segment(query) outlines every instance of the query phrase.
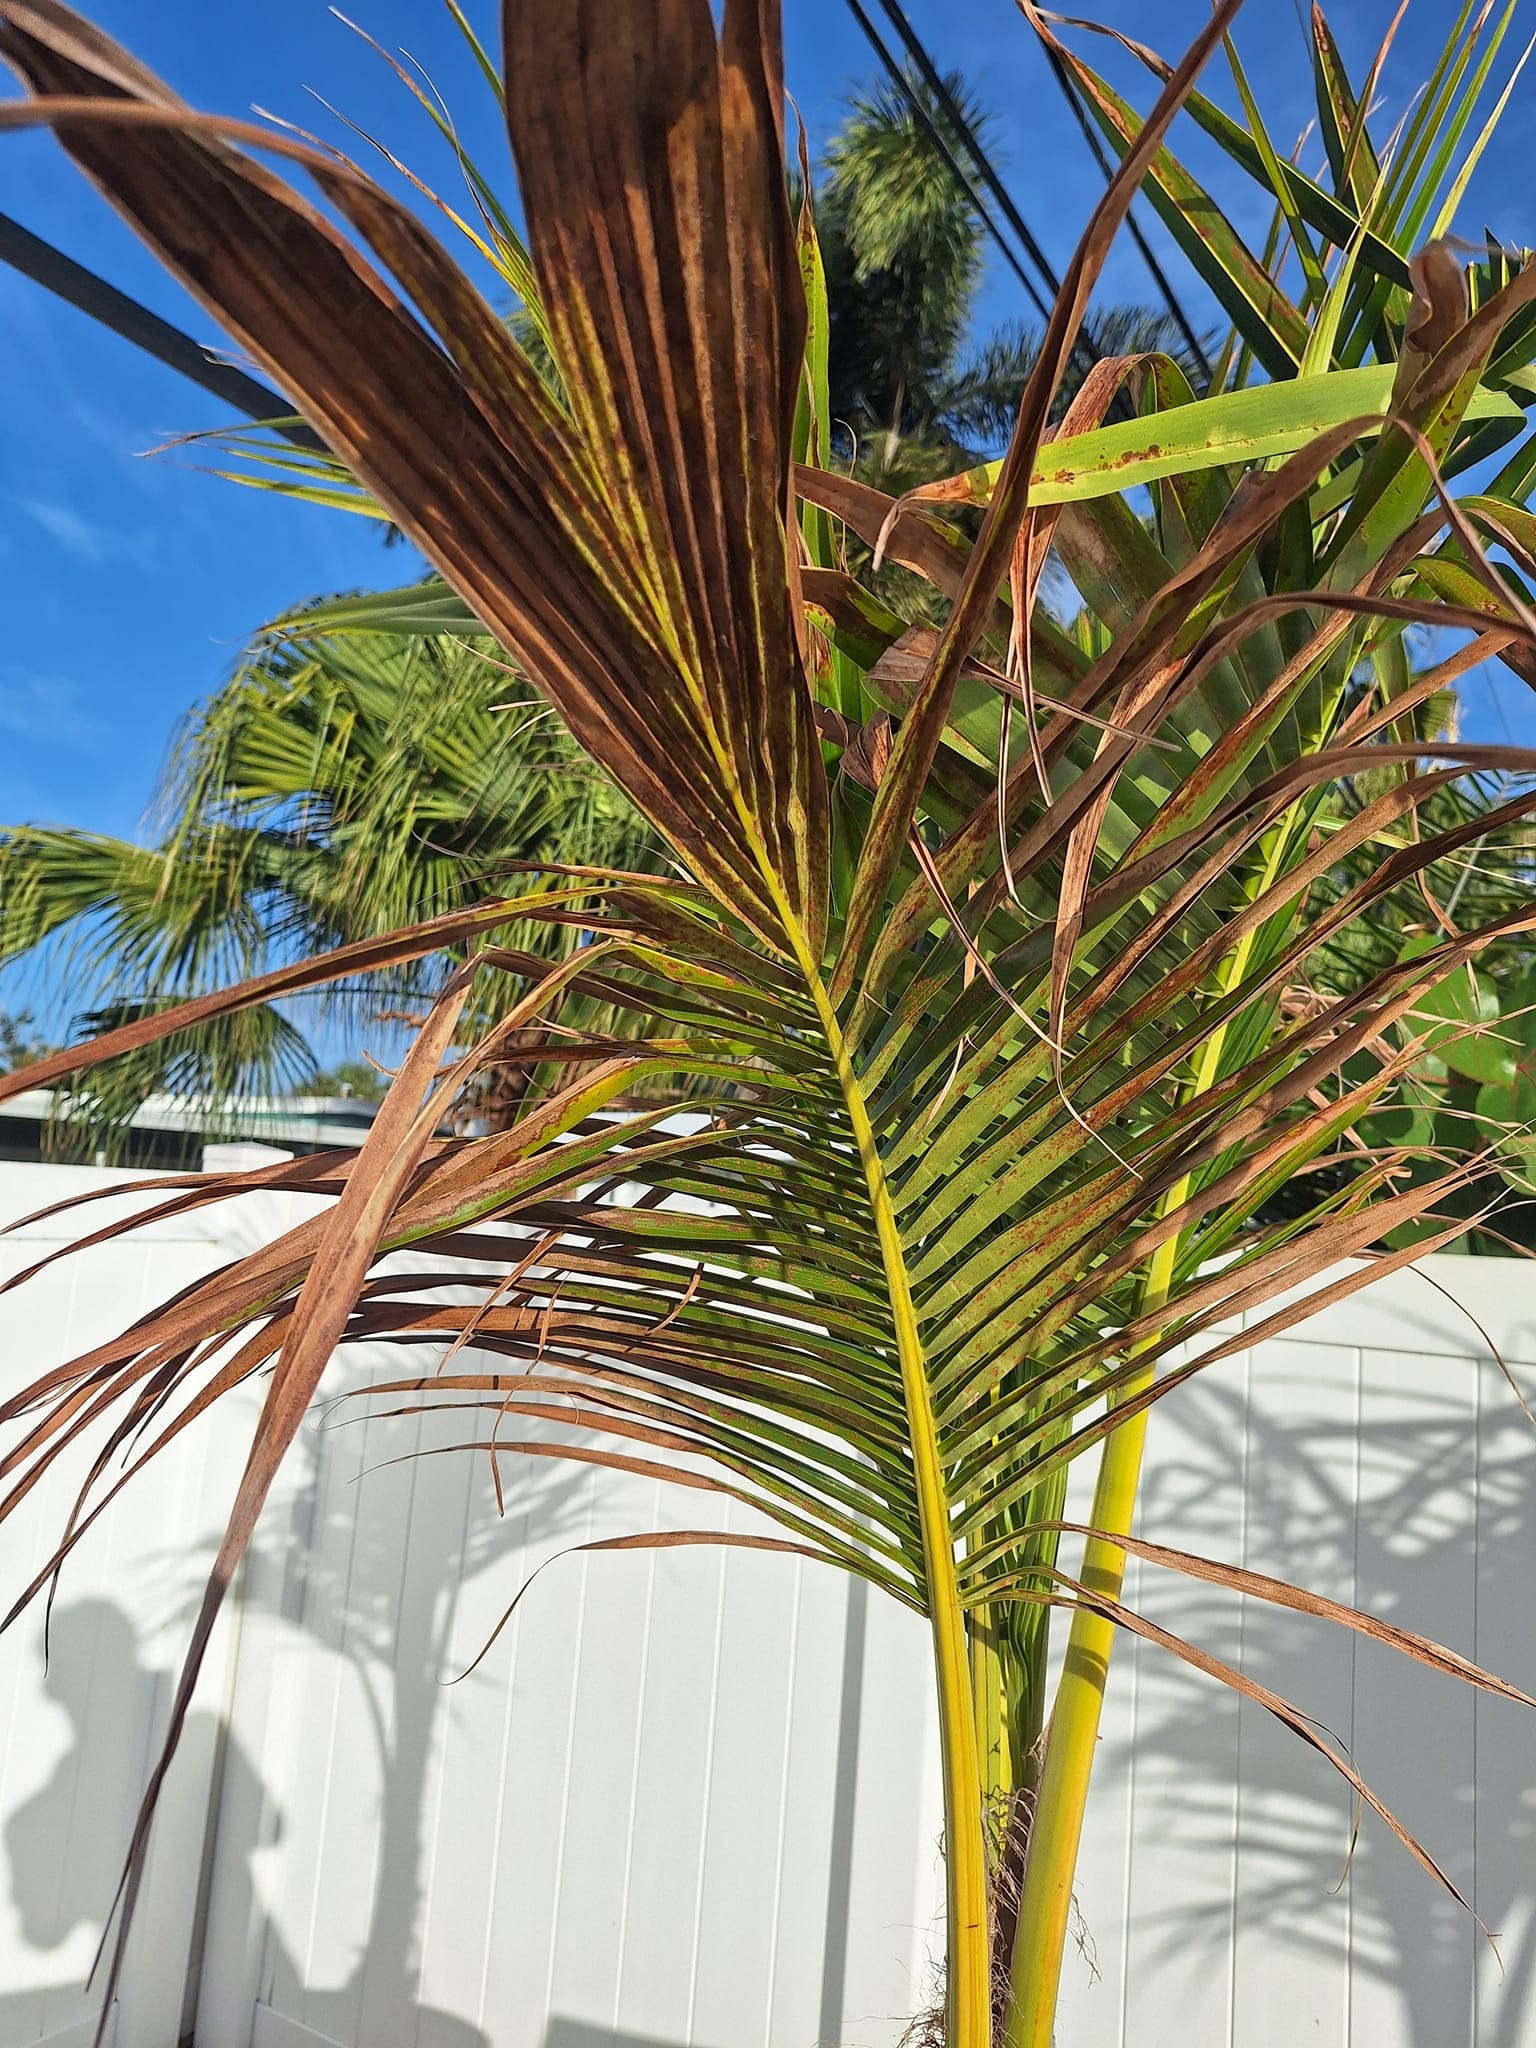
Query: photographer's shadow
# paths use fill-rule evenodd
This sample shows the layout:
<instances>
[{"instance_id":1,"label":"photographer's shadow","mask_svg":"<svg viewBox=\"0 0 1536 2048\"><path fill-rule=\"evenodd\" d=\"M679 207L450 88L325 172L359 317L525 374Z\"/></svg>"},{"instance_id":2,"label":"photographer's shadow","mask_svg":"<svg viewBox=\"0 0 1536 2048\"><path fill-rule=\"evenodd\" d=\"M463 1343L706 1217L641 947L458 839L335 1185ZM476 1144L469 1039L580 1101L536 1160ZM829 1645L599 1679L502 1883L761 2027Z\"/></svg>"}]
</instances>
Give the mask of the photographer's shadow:
<instances>
[{"instance_id":1,"label":"photographer's shadow","mask_svg":"<svg viewBox=\"0 0 1536 2048\"><path fill-rule=\"evenodd\" d=\"M169 1676L143 1663L134 1626L121 1609L105 1599L89 1598L63 1606L54 1614L41 1690L69 1721L69 1742L44 1783L6 1818L2 1832L9 1893L22 1946L36 1956L36 1987L0 1995L0 2048L18 2048L68 2032L96 2014L99 1996L87 1984L90 1962L112 1909L137 1796ZM281 1841L285 1823L249 1759L216 1715L195 1712L188 1717L179 1752L206 1764L208 1789L201 1836L176 1846L200 1861L197 1921L187 1948L192 1975L205 1907L215 1825L220 1811L264 1814L260 1837L246 1844L238 1860L240 1898L229 1902L242 1924L264 1924L267 1943L267 1996L293 1995L303 1976L270 1919L260 1912L253 1866L255 1851ZM458 2017L419 2004L402 1984L399 2012L405 2036L443 2048L489 2048L483 2033ZM341 2033L349 1986L304 1993L308 2023L323 2035L332 2006ZM152 1861L140 1914L153 1903L154 1865ZM9 1975L26 1978L26 1957L15 1957ZM59 1968L65 1955L77 1966Z\"/></svg>"}]
</instances>

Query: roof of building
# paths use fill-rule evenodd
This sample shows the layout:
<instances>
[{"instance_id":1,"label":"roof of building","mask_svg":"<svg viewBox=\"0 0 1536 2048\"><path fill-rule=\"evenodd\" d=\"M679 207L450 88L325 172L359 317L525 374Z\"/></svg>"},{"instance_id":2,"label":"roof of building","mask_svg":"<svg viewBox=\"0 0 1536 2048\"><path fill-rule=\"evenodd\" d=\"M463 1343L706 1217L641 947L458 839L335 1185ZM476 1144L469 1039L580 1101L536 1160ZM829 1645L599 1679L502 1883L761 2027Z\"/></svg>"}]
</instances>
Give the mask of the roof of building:
<instances>
[{"instance_id":1,"label":"roof of building","mask_svg":"<svg viewBox=\"0 0 1536 2048\"><path fill-rule=\"evenodd\" d=\"M128 1129L142 1141L146 1154L196 1155L204 1144L246 1143L297 1153L360 1146L377 1112L377 1101L349 1095L276 1097L257 1096L216 1104L168 1094L151 1094L130 1119ZM37 1156L56 1107L56 1091L33 1088L0 1103L0 1156Z\"/></svg>"}]
</instances>

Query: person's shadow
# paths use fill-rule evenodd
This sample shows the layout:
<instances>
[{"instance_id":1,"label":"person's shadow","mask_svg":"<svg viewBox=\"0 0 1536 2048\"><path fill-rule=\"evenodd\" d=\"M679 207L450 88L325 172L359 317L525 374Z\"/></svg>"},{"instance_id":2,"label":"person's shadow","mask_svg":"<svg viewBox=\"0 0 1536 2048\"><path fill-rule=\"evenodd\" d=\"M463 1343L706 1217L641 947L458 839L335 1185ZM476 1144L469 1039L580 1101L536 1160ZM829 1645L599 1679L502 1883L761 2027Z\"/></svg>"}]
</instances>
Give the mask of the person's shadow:
<instances>
[{"instance_id":1,"label":"person's shadow","mask_svg":"<svg viewBox=\"0 0 1536 2048\"><path fill-rule=\"evenodd\" d=\"M121 1803L121 1783L134 1775L151 1721L157 1687L155 1674L140 1665L133 1626L119 1608L104 1599L87 1599L60 1609L54 1618L42 1690L69 1717L70 1741L44 1785L8 1817L3 1828L11 1894L24 1942L35 1949L52 1952L64 1946L83 1927L98 1936L110 1906L117 1879L107 1854L88 1854L92 1815L105 1818ZM102 1702L110 1702L110 1716L102 1717Z\"/></svg>"},{"instance_id":2,"label":"person's shadow","mask_svg":"<svg viewBox=\"0 0 1536 2048\"><path fill-rule=\"evenodd\" d=\"M134 1623L114 1602L93 1596L63 1605L53 1616L39 1692L67 1718L68 1739L45 1782L6 1817L2 1835L10 1901L22 1947L37 1955L36 1984L0 1996L0 2043L6 2048L55 2035L66 2025L95 2015L102 1979L86 1982L91 1960L114 1905L138 1798L163 1715L168 1676L142 1663ZM183 1733L180 1756L205 1759L215 1796L221 1783L253 1785L254 1773L215 1715L194 1711ZM204 1829L185 1845L187 1855L204 1858L213 1803L200 1803L195 1822ZM24 1740L32 1731L32 1716L24 1695L12 1708ZM25 1958L12 1955L6 1970L13 1983L26 1975ZM150 1904L156 1881L151 1865L144 1904Z\"/></svg>"},{"instance_id":3,"label":"person's shadow","mask_svg":"<svg viewBox=\"0 0 1536 2048\"><path fill-rule=\"evenodd\" d=\"M2 1830L10 1893L22 1941L41 1955L56 1955L84 1936L93 1950L112 1908L127 1839L123 1788L140 1782L165 1676L142 1663L133 1623L113 1602L91 1597L62 1607L54 1614L42 1690L69 1719L70 1740L44 1784L8 1817ZM186 1846L202 1863L197 1919L204 1920L217 1819L222 1812L265 1814L260 1838L243 1845L239 1863L241 1899L229 1902L244 1925L255 1917L254 1852L283 1838L283 1821L246 1755L216 1715L193 1712L182 1735L182 1751L208 1755L213 1765L203 1838ZM72 1985L55 1982L0 1997L0 2048L14 2048L55 2033L61 2003L73 2018L84 1994L83 1970ZM404 1990L407 2035L412 2016L436 2048L489 2048L481 2031L453 2015L420 2005ZM298 1984L302 1973L268 1921L269 1967L273 1981ZM308 1994L315 2025L324 2032L327 2003L345 2011L349 1994L345 1986L332 1993ZM191 1953L195 1975L197 1935Z\"/></svg>"}]
</instances>

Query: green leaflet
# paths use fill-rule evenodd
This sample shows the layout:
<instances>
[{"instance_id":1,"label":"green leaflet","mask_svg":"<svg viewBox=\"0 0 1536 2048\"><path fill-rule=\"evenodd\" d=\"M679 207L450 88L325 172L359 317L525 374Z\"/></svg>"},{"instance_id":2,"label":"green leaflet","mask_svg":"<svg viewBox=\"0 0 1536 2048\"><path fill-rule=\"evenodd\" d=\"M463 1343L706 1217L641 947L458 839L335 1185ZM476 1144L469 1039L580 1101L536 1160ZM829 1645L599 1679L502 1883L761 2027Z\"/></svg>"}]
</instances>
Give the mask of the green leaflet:
<instances>
[{"instance_id":1,"label":"green leaflet","mask_svg":"<svg viewBox=\"0 0 1536 2048\"><path fill-rule=\"evenodd\" d=\"M1278 163L1279 181L1275 179L1274 151L1199 91L1195 91L1185 100L1186 111L1232 158L1275 195L1286 215L1293 213L1336 247L1344 248L1358 231L1358 218L1348 206L1290 162ZM1406 260L1380 235L1367 233L1362 246L1362 261L1371 272L1406 289L1410 281ZM1165 78L1170 67L1145 46L1132 43L1131 50L1157 78Z\"/></svg>"},{"instance_id":2,"label":"green leaflet","mask_svg":"<svg viewBox=\"0 0 1536 2048\"><path fill-rule=\"evenodd\" d=\"M1162 478L1232 464L1243 465L1298 451L1318 434L1359 418L1362 438L1379 433L1388 413L1394 374L1392 366L1370 365L1225 393L1143 419L1120 423L1047 445L1036 466L1030 489L1030 504L1063 504L1122 491ZM1001 464L990 461L933 490L948 502L988 503ZM1467 419L1521 419L1523 409L1506 393L1481 387L1467 408Z\"/></svg>"},{"instance_id":3,"label":"green leaflet","mask_svg":"<svg viewBox=\"0 0 1536 2048\"><path fill-rule=\"evenodd\" d=\"M399 588L340 598L276 617L266 630L274 637L307 639L322 634L381 632L430 635L449 633L485 637L486 630L458 593L435 577Z\"/></svg>"},{"instance_id":4,"label":"green leaflet","mask_svg":"<svg viewBox=\"0 0 1536 2048\"><path fill-rule=\"evenodd\" d=\"M1407 1022L1414 1033L1424 1035L1427 1054L1468 1078L1489 1085L1512 1086L1521 1042L1517 1031L1500 1025L1500 1006L1496 992L1469 967L1445 979L1417 1000ZM1408 962L1429 951L1433 943L1427 936L1410 940L1399 957Z\"/></svg>"}]
</instances>

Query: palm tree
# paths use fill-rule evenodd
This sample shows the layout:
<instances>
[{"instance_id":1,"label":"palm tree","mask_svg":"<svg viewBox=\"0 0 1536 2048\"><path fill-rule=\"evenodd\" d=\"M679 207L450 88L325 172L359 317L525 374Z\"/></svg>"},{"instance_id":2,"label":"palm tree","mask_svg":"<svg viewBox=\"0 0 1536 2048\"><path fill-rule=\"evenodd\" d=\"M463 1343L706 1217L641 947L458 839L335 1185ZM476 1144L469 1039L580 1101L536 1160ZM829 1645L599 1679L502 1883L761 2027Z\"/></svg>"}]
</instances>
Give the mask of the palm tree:
<instances>
[{"instance_id":1,"label":"palm tree","mask_svg":"<svg viewBox=\"0 0 1536 2048\"><path fill-rule=\"evenodd\" d=\"M367 628L312 633L303 610L264 635L225 686L190 716L175 744L158 807L164 825L152 846L69 828L14 827L0 835L0 960L65 952L70 986L87 992L79 1027L89 1036L233 978L479 902L529 863L583 861L622 868L654 858L654 842L616 787L576 750L562 723L474 626L410 636ZM109 1150L146 1094L165 1087L201 1100L235 1127L249 1094L317 1084L311 1047L280 1011L265 1006L161 1043L67 1100L55 1140L63 1151ZM417 972L377 974L345 999L355 1030L380 1029L430 1003L436 981ZM506 941L559 956L573 941L560 927L510 924ZM518 1098L525 1077L505 1067L494 1078L499 1114Z\"/></svg>"},{"instance_id":2,"label":"palm tree","mask_svg":"<svg viewBox=\"0 0 1536 2048\"><path fill-rule=\"evenodd\" d=\"M671 850L665 873L585 868L273 971L36 1063L40 1083L277 997L455 953L360 1154L272 1169L268 1184L335 1194L335 1205L11 1395L7 1509L84 1438L100 1451L84 1498L21 1599L37 1594L110 1497L227 1386L269 1368L266 1396L169 1719L173 1746L216 1618L271 1483L337 1346L386 1333L478 1347L374 1388L395 1413L444 1398L481 1419L476 1456L539 1455L534 1417L573 1433L547 1452L715 1489L772 1519L729 1537L853 1571L927 1620L941 1733L948 1911L947 2048L1046 2048L1113 1633L1132 1630L1259 1700L1373 1800L1354 1763L1290 1705L1123 1604L1147 1408L1194 1372L1301 1319L1297 1295L1496 1165L1477 1155L1400 1185L1412 1146L1325 1164L1421 1054L1413 1019L1500 934L1536 926L1531 906L1356 970L1289 1000L1323 942L1536 804L1521 785L1487 816L1437 828L1426 806L1468 771L1531 769L1531 755L1392 734L1465 661L1536 650L1536 618L1487 549L1525 550L1535 457L1519 397L1536 361L1536 264L1408 259L1351 211L1371 157L1335 65L1318 64L1343 166L1327 190L1258 153L1291 212L1326 223L1332 269L1303 307L1247 254L1244 340L1293 372L1201 400L1172 361L1112 365L1086 384L1047 445L1060 380L1111 239L1188 93L1237 11L1223 0L1142 122L1067 271L1005 456L904 502L813 457L831 446L826 307L813 221L786 208L776 9L632 0L518 0L507 8L503 94L530 240L492 229L559 372L558 397L421 219L327 152L254 131L319 183L326 213L240 150L253 131L198 116L58 0L0 0L0 47L70 151L332 448L328 485L394 517ZM531 1032L554 1078L496 1135L440 1141L443 1114L518 1030ZM1390 1624L1219 1563L1161 1551L1154 1562L1323 1614L1496 1692L1510 1687ZM844 523L932 582L947 604L939 631L909 630L844 568ZM1414 622L1473 636L1385 702L1355 685ZM656 1080L718 1090L707 1117L611 1111ZM628 1018L631 1037L568 1037L549 1007L569 989ZM1486 448L1489 428L1519 444L1500 472L1447 513L1440 484ZM1092 1527L1062 1544L1065 1471L1098 1456ZM500 942L512 918L555 921L581 940L556 962ZM1068 634L1037 603L1054 549L1090 615ZM1362 848L1374 857L1318 925L1308 893ZM1446 101L1422 97L1402 147L1433 161ZM1061 1682L1047 1693L1046 1619L1071 1611ZM1125 377L1157 419L1100 422ZM982 511L974 542L930 515L945 501ZM401 1246L432 1254L420 1284L379 1264ZM1340 820L1340 783L1370 774L1380 793ZM479 989L505 990L489 1031L464 1028ZM212 1201L249 1183L234 1176L167 1199ZM1301 1185L1313 1199L1279 1216L1269 1198ZM132 1849L140 1868L159 1772ZM655 1542L720 1541L685 1525Z\"/></svg>"},{"instance_id":3,"label":"palm tree","mask_svg":"<svg viewBox=\"0 0 1536 2048\"><path fill-rule=\"evenodd\" d=\"M0 1011L0 1072L11 1073L45 1055L50 1049L33 1029L33 1019L30 1012L23 1010L18 1012Z\"/></svg>"},{"instance_id":4,"label":"palm tree","mask_svg":"<svg viewBox=\"0 0 1536 2048\"><path fill-rule=\"evenodd\" d=\"M984 226L934 138L935 128L963 155L945 108L919 75L907 73L904 91L887 82L857 94L828 149L814 200L816 228L826 274L830 316L828 376L834 435L845 452L856 455L858 472L893 492L952 472L1006 442L1041 342L1038 328L1009 324L975 341L969 340L986 251ZM1164 350L1195 374L1177 324L1169 315L1134 306L1115 306L1095 314L1094 339L1108 356ZM988 117L960 74L950 73L944 85L970 127L994 155ZM1056 410L1065 408L1083 375L1076 357L1063 375Z\"/></svg>"}]
</instances>

